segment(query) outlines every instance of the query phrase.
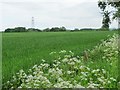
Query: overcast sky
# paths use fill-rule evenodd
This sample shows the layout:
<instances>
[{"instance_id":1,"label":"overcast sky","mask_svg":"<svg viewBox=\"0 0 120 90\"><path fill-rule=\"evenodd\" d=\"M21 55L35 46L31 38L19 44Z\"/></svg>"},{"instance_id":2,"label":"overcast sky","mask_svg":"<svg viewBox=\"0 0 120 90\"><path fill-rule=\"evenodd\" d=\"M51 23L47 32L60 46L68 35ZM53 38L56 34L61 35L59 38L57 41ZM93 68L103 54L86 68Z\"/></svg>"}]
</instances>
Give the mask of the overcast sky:
<instances>
[{"instance_id":1,"label":"overcast sky","mask_svg":"<svg viewBox=\"0 0 120 90\"><path fill-rule=\"evenodd\" d=\"M0 30L5 30L3 29L9 28L21 26L26 27L28 28L32 26L31 24L31 20L33 16L34 17L35 23L35 28L38 28L43 29L49 27L49 28L54 27L59 27L63 26L69 29L80 28L100 28L101 26L102 16L100 13L100 11L97 5L97 1L99 0L62 0L18 0L4 0L0 1L0 16L1 14L0 21ZM111 28L117 28L117 21L114 21L111 26Z\"/></svg>"}]
</instances>

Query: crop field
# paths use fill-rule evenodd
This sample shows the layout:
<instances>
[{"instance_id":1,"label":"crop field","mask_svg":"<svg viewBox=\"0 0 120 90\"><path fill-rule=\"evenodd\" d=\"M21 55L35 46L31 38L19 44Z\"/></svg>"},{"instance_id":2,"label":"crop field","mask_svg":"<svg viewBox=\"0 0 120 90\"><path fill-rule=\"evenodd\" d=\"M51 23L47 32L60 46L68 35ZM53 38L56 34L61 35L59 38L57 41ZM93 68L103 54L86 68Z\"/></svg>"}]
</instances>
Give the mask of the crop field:
<instances>
[{"instance_id":1,"label":"crop field","mask_svg":"<svg viewBox=\"0 0 120 90\"><path fill-rule=\"evenodd\" d=\"M77 84L77 79L78 81L80 75L79 75L74 78L76 81L74 82L69 82L72 77L72 68L71 67L72 63L68 61L68 66L65 60L61 61L58 60L66 58L65 53L69 52L67 53L72 56L69 57L68 55L67 59L70 58L73 60L77 60L74 62L76 66L84 66L80 69L84 68L85 72L89 72L89 66L92 72L93 69L93 74L95 74L95 73L100 71L101 73L101 75L105 76L102 78L106 78L106 76L104 75L106 71L104 70L112 70L110 71L111 77L110 82L115 83L112 85L113 84L107 85L106 83L104 87L115 87L116 85L117 71L115 71L117 67L113 67L112 69L109 64L105 64L108 62L105 56L101 58L102 54L99 50L98 53L95 53L95 49L94 51L95 46L100 45L102 41L100 40L105 40L107 39L115 33L117 33L117 31L84 31L82 32L42 32L36 33L38 32L18 33L3 33L2 36L2 70L3 82L7 82L14 75L21 70L19 74L25 72L23 71L27 72L32 66L35 72L38 67L38 66L35 65L39 65L44 62L45 62L51 65L55 62L56 63L58 63L57 60L62 64L57 66L59 67L56 69L53 68L54 66L48 70L49 74L48 77L50 75L57 78L60 77L59 84L63 78L63 80L68 80L67 85L63 87L61 83L60 85L55 81L57 80L52 80L52 77L48 79L54 82L50 83L51 82L44 82L45 84L40 86L43 88L47 86L45 85L48 85L48 87L62 87L64 88L69 87L73 87L76 82ZM90 79L90 75L92 78L92 74L88 74L87 81L83 80L83 83L79 83L79 85L86 87L93 87L89 85L88 84L88 78ZM85 50L89 53L90 52L94 53L95 54L91 54L91 58L87 57L84 59L79 56L84 56ZM27 83L26 85L21 84L21 86L18 85L14 87L22 87L26 88L29 86L29 88L34 88L31 86L35 86L30 83L27 87ZM53 70L59 71L58 74L62 76L55 76L51 73L55 71ZM79 59L85 61L84 65L82 64L76 64L76 62L79 62ZM70 71L66 73L71 74L71 75L66 77L65 70ZM110 57L111 62L109 63L115 65L116 65L116 60L113 64L112 62L113 62ZM63 75L59 72L62 72L61 69L65 71ZM97 86L95 87L102 87L101 84ZM62 56L58 55L62 53L63 54ZM86 73L82 72L83 76ZM107 47L101 47L104 49ZM102 72L98 69L100 69L104 72ZM99 78L100 83L101 78ZM74 57L78 57L79 58L74 58ZM38 88L39 88L40 84L38 87L36 86ZM66 63L66 65L63 64ZM95 79L96 78L92 79L95 80ZM101 59L106 59L104 60Z\"/></svg>"}]
</instances>

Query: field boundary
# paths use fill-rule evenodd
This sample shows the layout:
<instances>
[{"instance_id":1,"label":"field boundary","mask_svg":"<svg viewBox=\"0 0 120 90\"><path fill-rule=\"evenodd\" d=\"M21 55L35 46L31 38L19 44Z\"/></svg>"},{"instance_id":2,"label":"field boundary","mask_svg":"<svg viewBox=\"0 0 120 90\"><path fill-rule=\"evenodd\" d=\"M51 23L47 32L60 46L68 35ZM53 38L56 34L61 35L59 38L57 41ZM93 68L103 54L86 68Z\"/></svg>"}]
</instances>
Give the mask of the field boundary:
<instances>
[{"instance_id":1,"label":"field boundary","mask_svg":"<svg viewBox=\"0 0 120 90\"><path fill-rule=\"evenodd\" d=\"M2 33L0 33L0 90L2 89Z\"/></svg>"}]
</instances>

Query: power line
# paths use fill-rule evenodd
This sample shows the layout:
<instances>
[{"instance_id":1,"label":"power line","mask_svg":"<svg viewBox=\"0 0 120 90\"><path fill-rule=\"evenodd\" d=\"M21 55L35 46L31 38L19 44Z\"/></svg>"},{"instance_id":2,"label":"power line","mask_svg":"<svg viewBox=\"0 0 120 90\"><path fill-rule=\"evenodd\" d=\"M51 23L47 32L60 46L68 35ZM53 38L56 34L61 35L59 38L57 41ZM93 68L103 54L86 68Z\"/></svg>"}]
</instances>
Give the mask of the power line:
<instances>
[{"instance_id":1,"label":"power line","mask_svg":"<svg viewBox=\"0 0 120 90\"><path fill-rule=\"evenodd\" d=\"M33 18L32 16L31 24L31 28L34 28L35 26L34 16Z\"/></svg>"}]
</instances>

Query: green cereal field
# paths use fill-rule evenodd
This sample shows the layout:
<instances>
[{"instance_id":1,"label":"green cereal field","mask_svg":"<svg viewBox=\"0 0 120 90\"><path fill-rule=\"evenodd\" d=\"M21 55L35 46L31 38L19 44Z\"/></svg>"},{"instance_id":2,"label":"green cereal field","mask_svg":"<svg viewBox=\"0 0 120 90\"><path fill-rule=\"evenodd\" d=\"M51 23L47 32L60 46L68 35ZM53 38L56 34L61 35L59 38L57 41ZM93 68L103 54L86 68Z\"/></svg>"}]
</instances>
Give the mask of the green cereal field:
<instances>
[{"instance_id":1,"label":"green cereal field","mask_svg":"<svg viewBox=\"0 0 120 90\"><path fill-rule=\"evenodd\" d=\"M92 71L93 69L93 73L99 71L99 69L104 71L104 73L102 74L100 70L99 75L100 73L105 77L102 78L107 78L108 80L107 76L109 74L111 75L113 81L117 78L116 64L114 60L113 64L112 61L108 63L114 65L112 66L108 66L106 57L100 57L103 55L102 50L106 48L107 47L102 46L101 51L98 50L94 51L95 46L99 46L102 42L102 40L106 40L113 36L114 33L117 33L117 31L83 31L81 32L36 32L16 33L3 33L2 36L2 69L3 83L7 82L9 80L13 80L10 78L20 71L18 70L23 70L28 76L32 74L30 73L31 74L28 73L29 69L33 67L34 68L38 66L32 67L35 65L39 65L44 62L48 63L48 67L47 67L45 72L42 68L44 74L45 73L47 73L44 76L48 77L49 79L49 82L43 84L39 84L38 88L40 85L44 87L62 87L62 85L58 79L58 81L51 79L52 75L49 71L53 72L55 71L51 69L55 67L54 66L53 64L55 60L60 62L60 66L58 66L58 67L60 71L60 67L64 73L64 74L60 76L63 80L67 81L66 80L70 81L71 84L67 84L63 85L64 87L62 88L71 87L75 84L72 79L74 76L74 80L76 80L76 82L83 82L81 83L77 83L78 84L85 87L91 87L88 83L91 76L92 79L92 75L91 73L88 78L86 75L85 72L89 72L87 71L84 72L85 69L82 71L76 70L71 69L72 66L69 67L69 65L75 64L77 69L78 64L72 63L69 64L69 60L66 62L68 62L66 65L65 62L59 61L60 60L66 59L66 58L71 60L72 59L76 57L79 57L75 59L77 60L81 60L82 64L79 65L83 66L81 65L91 68ZM97 85L93 87L117 87L115 83L116 82L112 82L114 84L106 85L108 84L102 85L100 83L102 79L98 79L98 81L94 82ZM12 83L13 87L24 87L25 88L29 86L30 88L37 87L33 85L28 83L24 85L20 83L15 86L15 82ZM85 75L86 77L86 81L79 81L82 80L78 77L81 75ZM76 74L72 76L72 71L76 71ZM106 74L106 76L104 75L103 74L107 71L109 70L111 71ZM67 52L72 56L65 56ZM71 70L66 76L66 72L64 71L68 71ZM60 58L59 54L60 54L63 53ZM95 81L96 80L94 76L93 81ZM85 51L87 52L87 57L85 52ZM112 58L112 57L109 59L114 59L114 57ZM7 83L8 87L10 87L9 83L8 85ZM48 76L51 76L51 78L50 79ZM56 84L59 82L60 85ZM109 79L109 84L111 81ZM104 68L106 71L103 70ZM37 84L40 83L39 81ZM50 68L50 70L47 69ZM78 73L82 72L81 73L81 74ZM67 75L70 74L70 76ZM25 85L29 85L27 86L25 86ZM17 82L20 80L16 81Z\"/></svg>"}]
</instances>

